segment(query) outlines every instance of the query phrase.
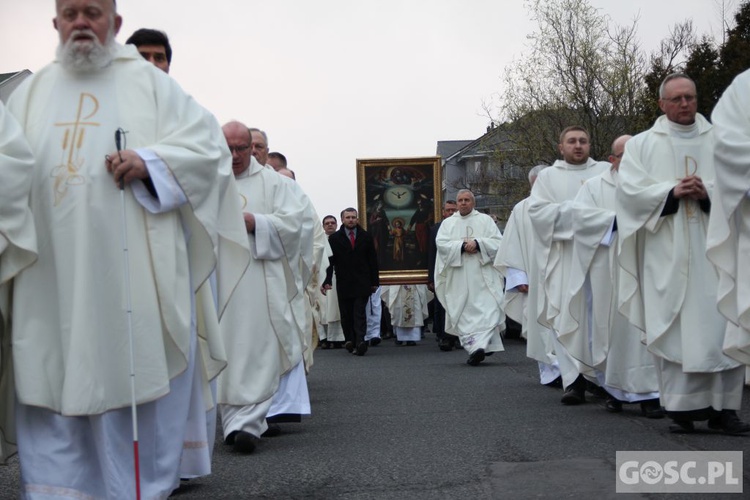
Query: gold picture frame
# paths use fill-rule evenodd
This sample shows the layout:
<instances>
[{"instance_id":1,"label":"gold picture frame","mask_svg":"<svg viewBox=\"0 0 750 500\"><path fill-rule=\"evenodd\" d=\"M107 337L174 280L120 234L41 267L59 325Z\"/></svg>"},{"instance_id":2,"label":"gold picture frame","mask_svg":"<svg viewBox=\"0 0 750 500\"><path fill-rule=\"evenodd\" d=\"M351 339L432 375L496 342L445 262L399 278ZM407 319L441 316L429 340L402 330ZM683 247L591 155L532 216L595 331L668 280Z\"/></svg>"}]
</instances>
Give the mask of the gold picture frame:
<instances>
[{"instance_id":1,"label":"gold picture frame","mask_svg":"<svg viewBox=\"0 0 750 500\"><path fill-rule=\"evenodd\" d=\"M357 159L357 177L359 222L372 236L375 242L378 258L380 285L411 284L426 284L428 280L428 263L429 233L433 223L440 220L441 198L441 157Z\"/></svg>"}]
</instances>

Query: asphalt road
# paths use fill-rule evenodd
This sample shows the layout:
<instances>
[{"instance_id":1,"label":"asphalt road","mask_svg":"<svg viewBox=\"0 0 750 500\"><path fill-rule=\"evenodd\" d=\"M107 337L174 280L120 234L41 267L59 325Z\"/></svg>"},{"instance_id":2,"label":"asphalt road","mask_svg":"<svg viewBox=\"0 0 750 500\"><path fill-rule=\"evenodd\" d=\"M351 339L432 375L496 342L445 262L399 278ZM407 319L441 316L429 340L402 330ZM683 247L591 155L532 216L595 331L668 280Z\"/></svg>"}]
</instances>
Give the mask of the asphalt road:
<instances>
[{"instance_id":1,"label":"asphalt road","mask_svg":"<svg viewBox=\"0 0 750 500\"><path fill-rule=\"evenodd\" d=\"M431 334L416 347L398 347L388 340L359 358L341 350L317 351L309 380L313 414L298 424L283 424L283 435L263 440L254 454L243 457L217 441L212 475L185 483L172 497L179 499L420 499L626 498L630 495L615 495L615 452L630 450L750 450L750 437L734 437L708 432L691 435L669 434L668 421L643 419L637 405L628 405L622 414L606 413L603 400L590 397L587 404L571 408L560 404L561 390L539 386L536 364L525 357L525 345L519 341L507 340L505 352L494 355L477 367L468 367L464 351L440 352ZM15 498L18 484L18 463L15 458L8 467L0 467L0 498ZM742 418L750 421L750 387L745 390ZM750 464L745 460L742 473L745 492L750 492ZM637 498L711 498L707 495L650 495Z\"/></svg>"}]
</instances>

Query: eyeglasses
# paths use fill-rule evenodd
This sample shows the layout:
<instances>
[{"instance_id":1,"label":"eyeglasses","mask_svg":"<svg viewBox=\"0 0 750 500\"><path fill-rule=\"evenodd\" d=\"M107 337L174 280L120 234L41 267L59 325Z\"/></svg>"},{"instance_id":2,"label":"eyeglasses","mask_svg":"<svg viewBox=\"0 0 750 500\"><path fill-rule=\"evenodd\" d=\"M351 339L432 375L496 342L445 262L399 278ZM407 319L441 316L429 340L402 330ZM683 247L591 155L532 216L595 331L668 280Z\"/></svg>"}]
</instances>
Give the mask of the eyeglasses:
<instances>
[{"instance_id":1,"label":"eyeglasses","mask_svg":"<svg viewBox=\"0 0 750 500\"><path fill-rule=\"evenodd\" d=\"M680 104L683 100L688 104L689 104L695 101L696 97L696 95L680 95L682 96L678 96L670 98L663 99L673 104Z\"/></svg>"},{"instance_id":2,"label":"eyeglasses","mask_svg":"<svg viewBox=\"0 0 750 500\"><path fill-rule=\"evenodd\" d=\"M228 146L229 151L233 154L236 152L237 154L241 154L245 152L251 148L248 146Z\"/></svg>"}]
</instances>

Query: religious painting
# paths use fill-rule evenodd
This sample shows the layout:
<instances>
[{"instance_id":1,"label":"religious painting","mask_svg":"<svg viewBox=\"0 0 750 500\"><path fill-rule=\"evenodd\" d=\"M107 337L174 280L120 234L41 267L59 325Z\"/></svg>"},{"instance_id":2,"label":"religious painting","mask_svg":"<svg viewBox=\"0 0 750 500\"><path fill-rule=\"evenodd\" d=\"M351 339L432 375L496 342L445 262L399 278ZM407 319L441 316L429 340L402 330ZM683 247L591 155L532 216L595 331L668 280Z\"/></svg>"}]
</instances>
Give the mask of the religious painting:
<instances>
[{"instance_id":1,"label":"religious painting","mask_svg":"<svg viewBox=\"0 0 750 500\"><path fill-rule=\"evenodd\" d=\"M372 236L376 247L380 271L380 280L382 285L428 283L428 253L430 228L439 220L441 202L440 157L420 157L416 158L382 159L357 159L357 170L359 215L360 223Z\"/></svg>"}]
</instances>

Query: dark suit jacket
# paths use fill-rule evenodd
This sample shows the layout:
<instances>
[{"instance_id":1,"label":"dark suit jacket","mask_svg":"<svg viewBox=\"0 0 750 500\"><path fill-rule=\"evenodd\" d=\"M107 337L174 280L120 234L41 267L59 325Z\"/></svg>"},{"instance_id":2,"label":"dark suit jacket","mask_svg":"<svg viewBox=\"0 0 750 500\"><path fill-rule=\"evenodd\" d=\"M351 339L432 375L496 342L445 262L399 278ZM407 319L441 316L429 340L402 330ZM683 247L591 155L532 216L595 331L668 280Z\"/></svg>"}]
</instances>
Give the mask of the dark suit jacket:
<instances>
[{"instance_id":1,"label":"dark suit jacket","mask_svg":"<svg viewBox=\"0 0 750 500\"><path fill-rule=\"evenodd\" d=\"M329 244L333 254L330 258L331 267L329 266L324 284L331 284L333 270L335 270L337 282L336 287L338 295L342 297L368 297L371 293L371 287L379 287L379 271L375 247L371 235L358 225L356 231L355 248L352 247L343 224L340 229L329 237Z\"/></svg>"},{"instance_id":2,"label":"dark suit jacket","mask_svg":"<svg viewBox=\"0 0 750 500\"><path fill-rule=\"evenodd\" d=\"M436 245L436 239L437 235L441 222L437 222L430 230L430 236L428 242L428 283L434 283L434 271L436 259L437 250Z\"/></svg>"}]
</instances>

